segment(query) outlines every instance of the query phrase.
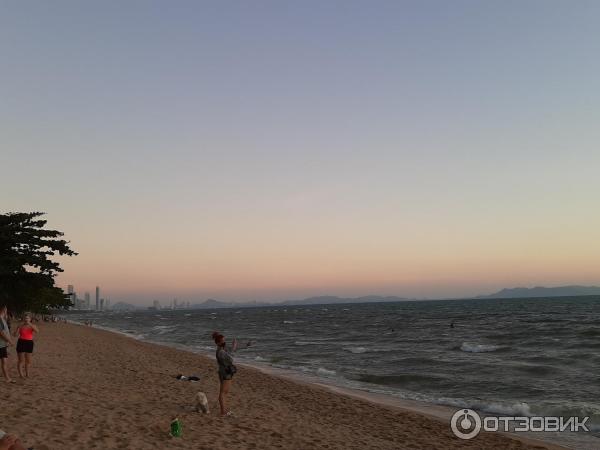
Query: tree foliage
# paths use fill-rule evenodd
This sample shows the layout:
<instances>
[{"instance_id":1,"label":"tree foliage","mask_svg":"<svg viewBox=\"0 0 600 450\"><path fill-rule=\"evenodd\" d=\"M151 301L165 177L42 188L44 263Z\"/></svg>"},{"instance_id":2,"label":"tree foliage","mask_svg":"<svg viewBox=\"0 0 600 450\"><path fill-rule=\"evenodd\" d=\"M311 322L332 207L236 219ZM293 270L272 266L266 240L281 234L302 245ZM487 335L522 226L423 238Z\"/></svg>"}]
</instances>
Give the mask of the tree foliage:
<instances>
[{"instance_id":1,"label":"tree foliage","mask_svg":"<svg viewBox=\"0 0 600 450\"><path fill-rule=\"evenodd\" d=\"M55 254L70 256L78 254L69 248L69 242L62 239L63 233L59 231L44 229L47 221L39 218L45 214L37 211L28 213L16 213L0 214L0 304L5 304L12 310L17 312L28 310L39 312L43 312L53 308L65 308L71 305L71 301L61 288L55 286L55 278L58 273L63 271L58 262L51 259Z\"/></svg>"}]
</instances>

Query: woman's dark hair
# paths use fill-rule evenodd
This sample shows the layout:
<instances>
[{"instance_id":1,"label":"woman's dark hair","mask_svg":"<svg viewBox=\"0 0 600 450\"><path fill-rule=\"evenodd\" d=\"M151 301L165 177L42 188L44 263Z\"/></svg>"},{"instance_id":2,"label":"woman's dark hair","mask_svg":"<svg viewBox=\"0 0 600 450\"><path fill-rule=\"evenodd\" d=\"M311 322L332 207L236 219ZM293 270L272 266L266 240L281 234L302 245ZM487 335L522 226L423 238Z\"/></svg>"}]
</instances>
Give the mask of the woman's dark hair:
<instances>
[{"instance_id":1,"label":"woman's dark hair","mask_svg":"<svg viewBox=\"0 0 600 450\"><path fill-rule=\"evenodd\" d=\"M212 337L214 341L217 345L221 345L222 341L224 340L224 336L220 333L216 331L212 333Z\"/></svg>"}]
</instances>

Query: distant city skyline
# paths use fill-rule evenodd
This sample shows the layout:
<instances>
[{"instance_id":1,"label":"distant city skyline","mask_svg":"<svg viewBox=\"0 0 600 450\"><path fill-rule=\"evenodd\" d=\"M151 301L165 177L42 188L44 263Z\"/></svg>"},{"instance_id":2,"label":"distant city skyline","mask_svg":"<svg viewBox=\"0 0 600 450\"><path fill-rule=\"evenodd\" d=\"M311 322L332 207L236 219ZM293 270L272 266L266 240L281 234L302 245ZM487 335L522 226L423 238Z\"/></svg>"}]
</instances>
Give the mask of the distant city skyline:
<instances>
[{"instance_id":1,"label":"distant city skyline","mask_svg":"<svg viewBox=\"0 0 600 450\"><path fill-rule=\"evenodd\" d=\"M78 295L77 288L74 284L68 284L65 289L64 287L59 285L68 295L72 303L71 309L80 310L93 310L100 311L109 309L111 304L110 299L100 298L100 286L95 286L95 304L91 305L91 298L89 290L83 290L84 294L83 298Z\"/></svg>"},{"instance_id":2,"label":"distant city skyline","mask_svg":"<svg viewBox=\"0 0 600 450\"><path fill-rule=\"evenodd\" d=\"M145 296L127 296L116 301L117 307L121 304L132 304L138 307L145 307L158 310L167 309L186 309L211 302L236 304L241 305L245 303L252 304L278 304L284 302L291 302L311 300L311 302L302 304L313 304L315 299L325 299L324 303L331 303L326 299L330 298L351 300L351 303L356 303L356 300L367 301L399 301L404 300L411 301L471 299L478 298L496 298L549 297L564 297L600 295L600 286L563 285L559 286L540 286L503 288L494 292L482 292L476 295L466 296L413 297L394 294L383 295L375 293L359 296L347 296L326 294L292 298L252 299L230 298L203 298L195 296L185 299L173 298L151 299ZM104 299L100 299L99 308L89 308L89 293L85 292L87 309L80 304L76 304L75 309L86 309L109 310L112 302L108 298L102 307ZM77 294L73 290L73 285L67 285L68 294ZM336 299L333 303L340 303Z\"/></svg>"},{"instance_id":3,"label":"distant city skyline","mask_svg":"<svg viewBox=\"0 0 600 450\"><path fill-rule=\"evenodd\" d=\"M600 184L600 87L598 49L599 1L474 2L470 1L290 2L183 2L169 5L125 2L58 2L12 2L4 4L0 21L0 51L4 57L0 80L1 186L3 211L46 211L49 228L62 230L79 256L59 259L65 271L56 278L59 286L75 285L77 292L89 292L99 308L94 286L105 286L111 297L139 303L170 299L275 300L327 295L350 297L372 294L424 298L469 297L513 286L600 285L600 210L596 207Z\"/></svg>"}]
</instances>

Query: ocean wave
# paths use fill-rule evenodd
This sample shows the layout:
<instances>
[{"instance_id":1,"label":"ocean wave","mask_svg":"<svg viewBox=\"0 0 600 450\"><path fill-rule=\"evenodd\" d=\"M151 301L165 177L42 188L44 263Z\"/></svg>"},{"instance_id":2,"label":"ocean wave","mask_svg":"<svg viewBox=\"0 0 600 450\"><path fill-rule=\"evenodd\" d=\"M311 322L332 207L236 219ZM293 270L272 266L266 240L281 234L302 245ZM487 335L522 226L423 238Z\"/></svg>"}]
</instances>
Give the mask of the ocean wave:
<instances>
[{"instance_id":1,"label":"ocean wave","mask_svg":"<svg viewBox=\"0 0 600 450\"><path fill-rule=\"evenodd\" d=\"M532 365L529 364L525 365L520 365L515 367L517 370L534 375L542 376L546 375L555 374L559 369L554 367L543 365Z\"/></svg>"},{"instance_id":2,"label":"ocean wave","mask_svg":"<svg viewBox=\"0 0 600 450\"><path fill-rule=\"evenodd\" d=\"M580 340L579 342L566 346L567 349L574 349L579 350L583 348L591 348L593 349L600 348L600 343L596 340Z\"/></svg>"},{"instance_id":3,"label":"ocean wave","mask_svg":"<svg viewBox=\"0 0 600 450\"><path fill-rule=\"evenodd\" d=\"M362 374L359 374L352 377L353 379L364 383L375 384L385 386L405 386L408 384L421 386L426 385L438 384L444 380L437 377L427 375L406 373L407 374L384 375L380 375L365 373Z\"/></svg>"},{"instance_id":4,"label":"ocean wave","mask_svg":"<svg viewBox=\"0 0 600 450\"><path fill-rule=\"evenodd\" d=\"M488 413L516 416L534 416L528 403L524 402L504 403L495 401L477 400L466 400L443 398L444 397L435 399L436 403L463 408L468 408L481 411Z\"/></svg>"},{"instance_id":5,"label":"ocean wave","mask_svg":"<svg viewBox=\"0 0 600 450\"><path fill-rule=\"evenodd\" d=\"M296 341L295 340L294 345L300 346L315 345L327 345L328 343L323 341L319 341L315 340L316 341Z\"/></svg>"},{"instance_id":6,"label":"ocean wave","mask_svg":"<svg viewBox=\"0 0 600 450\"><path fill-rule=\"evenodd\" d=\"M600 329L587 329L589 330L584 330L579 332L578 334L579 336L588 337L593 337L600 336Z\"/></svg>"},{"instance_id":7,"label":"ocean wave","mask_svg":"<svg viewBox=\"0 0 600 450\"><path fill-rule=\"evenodd\" d=\"M213 346L201 345L197 345L192 347L192 348L197 349L204 351L214 351L214 347ZM162 345L168 345L166 343Z\"/></svg>"},{"instance_id":8,"label":"ocean wave","mask_svg":"<svg viewBox=\"0 0 600 450\"><path fill-rule=\"evenodd\" d=\"M410 367L414 366L436 364L446 364L449 362L444 360L437 358L435 360L427 357L421 356L413 356L409 357L401 358L396 361L406 367Z\"/></svg>"},{"instance_id":9,"label":"ocean wave","mask_svg":"<svg viewBox=\"0 0 600 450\"><path fill-rule=\"evenodd\" d=\"M367 352L367 349L364 347L346 347L342 349L344 350L355 354L361 354Z\"/></svg>"},{"instance_id":10,"label":"ocean wave","mask_svg":"<svg viewBox=\"0 0 600 450\"><path fill-rule=\"evenodd\" d=\"M153 327L152 326L151 332L153 332L159 334L165 334L171 331L177 327L177 325L158 325Z\"/></svg>"},{"instance_id":11,"label":"ocean wave","mask_svg":"<svg viewBox=\"0 0 600 450\"><path fill-rule=\"evenodd\" d=\"M323 376L334 376L336 375L336 371L327 369L320 367L316 370L316 372L317 374Z\"/></svg>"},{"instance_id":12,"label":"ocean wave","mask_svg":"<svg viewBox=\"0 0 600 450\"><path fill-rule=\"evenodd\" d=\"M283 324L294 324L298 322L295 321L285 320L284 319Z\"/></svg>"},{"instance_id":13,"label":"ocean wave","mask_svg":"<svg viewBox=\"0 0 600 450\"><path fill-rule=\"evenodd\" d=\"M137 334L136 335L137 331L131 330L123 330L95 324L93 327L95 328L114 333L131 338L138 340L145 340L146 336L143 334Z\"/></svg>"},{"instance_id":14,"label":"ocean wave","mask_svg":"<svg viewBox=\"0 0 600 450\"><path fill-rule=\"evenodd\" d=\"M493 352L499 350L503 348L502 346L487 344L476 344L464 342L460 347L460 350L464 352L474 353Z\"/></svg>"},{"instance_id":15,"label":"ocean wave","mask_svg":"<svg viewBox=\"0 0 600 450\"><path fill-rule=\"evenodd\" d=\"M561 363L561 359L556 357L545 355L536 355L532 356L526 357L523 358L526 362L538 364L552 364Z\"/></svg>"}]
</instances>

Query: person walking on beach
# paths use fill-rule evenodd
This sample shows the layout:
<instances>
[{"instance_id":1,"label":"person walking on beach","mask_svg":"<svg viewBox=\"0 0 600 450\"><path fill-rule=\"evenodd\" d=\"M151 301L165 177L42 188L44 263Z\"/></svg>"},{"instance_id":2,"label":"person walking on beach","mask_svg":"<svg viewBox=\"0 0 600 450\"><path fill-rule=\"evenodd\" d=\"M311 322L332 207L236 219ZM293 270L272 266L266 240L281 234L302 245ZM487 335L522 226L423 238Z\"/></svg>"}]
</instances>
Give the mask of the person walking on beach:
<instances>
[{"instance_id":1,"label":"person walking on beach","mask_svg":"<svg viewBox=\"0 0 600 450\"><path fill-rule=\"evenodd\" d=\"M212 336L217 347L216 354L216 358L218 365L218 372L220 384L219 400L221 416L231 416L232 412L227 409L226 399L233 377L237 370L233 362L233 358L232 354L236 351L238 347L237 340L234 338L232 345L228 350L225 338L221 333L215 331ZM251 346L252 342L250 340L245 347Z\"/></svg>"},{"instance_id":2,"label":"person walking on beach","mask_svg":"<svg viewBox=\"0 0 600 450\"><path fill-rule=\"evenodd\" d=\"M13 336L19 335L19 340L18 338L16 349L18 356L18 371L21 378L29 377L29 369L31 362L34 345L34 333L37 334L38 330L37 326L32 323L31 316L28 312L23 317L23 321L15 331Z\"/></svg>"},{"instance_id":3,"label":"person walking on beach","mask_svg":"<svg viewBox=\"0 0 600 450\"><path fill-rule=\"evenodd\" d=\"M5 380L9 383L14 383L14 380L12 380L9 373L8 360L8 347L13 344L10 333L10 330L6 321L7 315L7 307L4 305L0 305L0 363Z\"/></svg>"}]
</instances>

